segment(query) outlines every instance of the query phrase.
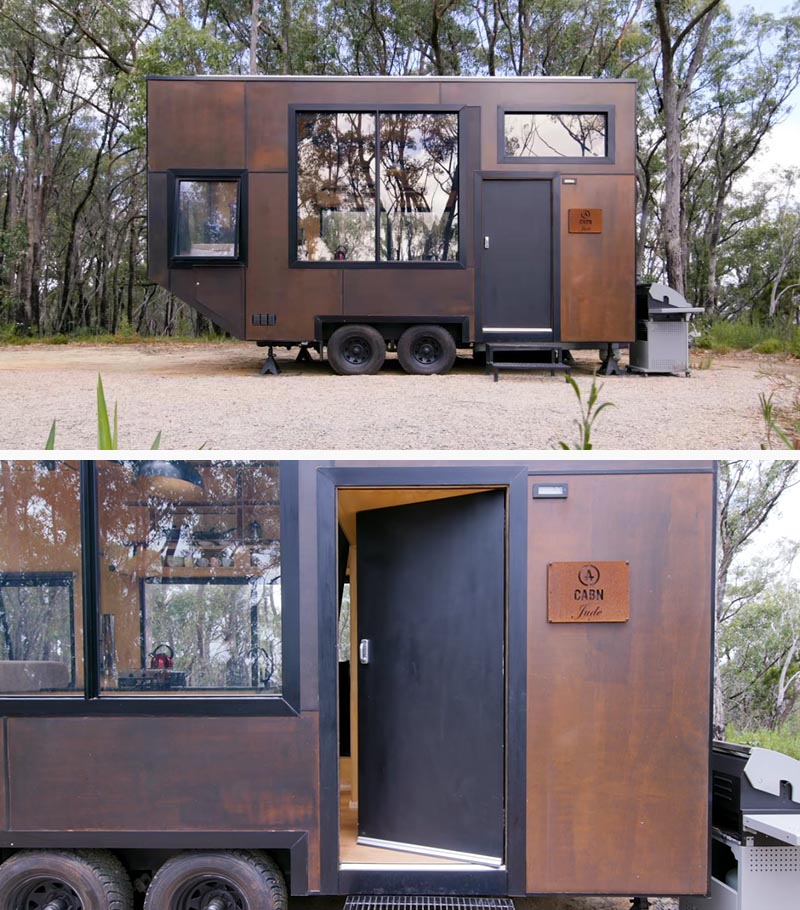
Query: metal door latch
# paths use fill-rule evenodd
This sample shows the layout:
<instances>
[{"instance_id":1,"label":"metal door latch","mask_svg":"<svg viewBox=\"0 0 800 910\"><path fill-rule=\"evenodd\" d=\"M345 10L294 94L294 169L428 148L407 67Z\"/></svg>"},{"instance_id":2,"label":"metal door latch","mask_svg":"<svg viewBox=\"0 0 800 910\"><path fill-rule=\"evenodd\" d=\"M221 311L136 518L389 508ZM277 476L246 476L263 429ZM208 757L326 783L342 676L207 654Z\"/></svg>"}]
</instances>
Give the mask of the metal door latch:
<instances>
[{"instance_id":1,"label":"metal door latch","mask_svg":"<svg viewBox=\"0 0 800 910\"><path fill-rule=\"evenodd\" d=\"M370 643L368 639L362 639L359 644L359 662L362 664L368 664L370 659Z\"/></svg>"}]
</instances>

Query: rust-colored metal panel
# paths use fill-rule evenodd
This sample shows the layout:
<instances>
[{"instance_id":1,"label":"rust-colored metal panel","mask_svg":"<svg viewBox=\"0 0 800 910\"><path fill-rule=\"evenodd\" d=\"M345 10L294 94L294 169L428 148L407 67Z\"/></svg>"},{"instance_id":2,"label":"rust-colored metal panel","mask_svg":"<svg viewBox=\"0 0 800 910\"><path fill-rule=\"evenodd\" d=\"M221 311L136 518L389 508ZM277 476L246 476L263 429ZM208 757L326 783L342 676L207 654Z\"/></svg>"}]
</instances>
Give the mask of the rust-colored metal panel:
<instances>
[{"instance_id":1,"label":"rust-colored metal panel","mask_svg":"<svg viewBox=\"0 0 800 910\"><path fill-rule=\"evenodd\" d=\"M342 311L341 295L342 271L334 268L316 269L288 268L288 175L279 173L250 174L249 181L250 202L249 209L249 266L247 272L246 314L245 337L249 339L314 340L314 320L316 315L340 315ZM257 314L275 314L278 320L273 326L253 325L253 316Z\"/></svg>"},{"instance_id":2,"label":"rust-colored metal panel","mask_svg":"<svg viewBox=\"0 0 800 910\"><path fill-rule=\"evenodd\" d=\"M239 267L211 267L177 268L170 271L170 289L177 296L236 337L244 338L244 270Z\"/></svg>"},{"instance_id":3,"label":"rust-colored metal panel","mask_svg":"<svg viewBox=\"0 0 800 910\"><path fill-rule=\"evenodd\" d=\"M416 269L403 269L348 270L344 272L344 314L350 316L464 316L469 317L471 328L474 322L474 269Z\"/></svg>"},{"instance_id":4,"label":"rust-colored metal panel","mask_svg":"<svg viewBox=\"0 0 800 910\"><path fill-rule=\"evenodd\" d=\"M205 717L9 718L8 730L11 830L140 831L235 831L297 829L317 833L319 824L318 725L316 713L297 717Z\"/></svg>"},{"instance_id":5,"label":"rust-colored metal panel","mask_svg":"<svg viewBox=\"0 0 800 910\"><path fill-rule=\"evenodd\" d=\"M561 257L561 336L564 341L587 342L633 341L635 329L635 177L619 175L580 175L575 172L575 184L561 184L561 214L560 235ZM584 210L603 209L603 233L569 233L569 213L571 209Z\"/></svg>"},{"instance_id":6,"label":"rust-colored metal panel","mask_svg":"<svg viewBox=\"0 0 800 910\"><path fill-rule=\"evenodd\" d=\"M555 562L548 565L548 597L547 602L549 622L627 622L630 615L630 571L628 563L623 561L607 562L588 560L573 562Z\"/></svg>"},{"instance_id":7,"label":"rust-colored metal panel","mask_svg":"<svg viewBox=\"0 0 800 910\"><path fill-rule=\"evenodd\" d=\"M527 888L529 892L653 894L704 893L707 885L712 565L714 479L712 474L632 474L597 477L570 475L568 499L530 501L528 571ZM597 561L629 561L631 616L625 624L551 624L547 618L547 565L556 560L585 560L588 554Z\"/></svg>"},{"instance_id":8,"label":"rust-colored metal panel","mask_svg":"<svg viewBox=\"0 0 800 910\"><path fill-rule=\"evenodd\" d=\"M245 140L244 81L178 80L149 80L148 85L148 142L149 170L154 171L170 169L237 169L245 167Z\"/></svg>"},{"instance_id":9,"label":"rust-colored metal panel","mask_svg":"<svg viewBox=\"0 0 800 910\"><path fill-rule=\"evenodd\" d=\"M252 170L288 170L289 128L288 108L290 104L340 104L343 110L354 104L410 104L437 104L439 100L439 85L437 81L412 82L405 80L348 80L322 79L318 81L307 80L287 81L257 81L247 83L247 153L248 167Z\"/></svg>"},{"instance_id":10,"label":"rust-colored metal panel","mask_svg":"<svg viewBox=\"0 0 800 910\"><path fill-rule=\"evenodd\" d=\"M147 239L148 273L149 280L157 283L165 288L169 288L167 218L167 175L163 173L150 173L148 177L148 221L147 225L148 233Z\"/></svg>"},{"instance_id":11,"label":"rust-colored metal panel","mask_svg":"<svg viewBox=\"0 0 800 910\"><path fill-rule=\"evenodd\" d=\"M481 168L485 170L512 169L554 171L560 166L551 162L539 164L529 161L499 164L498 143L498 107L524 109L526 105L545 106L554 111L563 106L613 105L615 109L615 159L613 164L599 164L591 159L579 164L568 166L578 172L596 171L611 174L635 173L635 119L636 87L634 83L593 80L528 80L512 81L488 79L480 82L469 80L444 80L441 85L441 103L481 105Z\"/></svg>"}]
</instances>

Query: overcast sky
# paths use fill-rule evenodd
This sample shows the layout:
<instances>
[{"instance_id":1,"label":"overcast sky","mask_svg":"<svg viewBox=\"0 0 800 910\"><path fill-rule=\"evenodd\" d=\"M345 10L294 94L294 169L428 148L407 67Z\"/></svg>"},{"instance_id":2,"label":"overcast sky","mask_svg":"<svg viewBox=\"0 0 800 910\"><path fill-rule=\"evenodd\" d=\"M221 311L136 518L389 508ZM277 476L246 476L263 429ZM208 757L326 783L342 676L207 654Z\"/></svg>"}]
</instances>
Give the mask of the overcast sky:
<instances>
[{"instance_id":1,"label":"overcast sky","mask_svg":"<svg viewBox=\"0 0 800 910\"><path fill-rule=\"evenodd\" d=\"M758 555L768 558L777 551L777 545L781 540L800 541L800 476L794 486L784 493L778 505L763 528L754 536L752 545L745 550L745 559ZM800 558L797 558L793 566L792 576L800 582Z\"/></svg>"}]
</instances>

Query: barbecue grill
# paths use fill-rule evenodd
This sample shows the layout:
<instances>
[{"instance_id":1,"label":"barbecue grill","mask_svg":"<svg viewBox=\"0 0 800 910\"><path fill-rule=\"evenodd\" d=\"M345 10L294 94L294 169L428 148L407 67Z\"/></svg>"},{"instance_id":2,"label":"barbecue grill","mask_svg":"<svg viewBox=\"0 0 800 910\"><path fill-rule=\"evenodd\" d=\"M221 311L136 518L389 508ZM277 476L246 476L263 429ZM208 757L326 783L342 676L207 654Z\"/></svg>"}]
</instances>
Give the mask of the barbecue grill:
<instances>
[{"instance_id":1,"label":"barbecue grill","mask_svg":"<svg viewBox=\"0 0 800 910\"><path fill-rule=\"evenodd\" d=\"M681 910L797 910L800 905L800 762L772 750L715 742L712 751L712 799L711 886L709 898L683 898L680 904Z\"/></svg>"},{"instance_id":2,"label":"barbecue grill","mask_svg":"<svg viewBox=\"0 0 800 910\"><path fill-rule=\"evenodd\" d=\"M703 308L691 307L686 299L675 290L663 284L637 284L636 295L636 339L630 348L629 370L644 373L689 374L689 322L692 315L704 312Z\"/></svg>"}]
</instances>

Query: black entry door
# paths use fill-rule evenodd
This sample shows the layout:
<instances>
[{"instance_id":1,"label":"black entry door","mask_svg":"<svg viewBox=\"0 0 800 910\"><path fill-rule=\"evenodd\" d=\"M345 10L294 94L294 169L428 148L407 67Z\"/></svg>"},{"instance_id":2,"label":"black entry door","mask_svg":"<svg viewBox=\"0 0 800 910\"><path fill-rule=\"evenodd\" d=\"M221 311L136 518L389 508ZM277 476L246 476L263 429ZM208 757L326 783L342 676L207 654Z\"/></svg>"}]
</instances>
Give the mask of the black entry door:
<instances>
[{"instance_id":1,"label":"black entry door","mask_svg":"<svg viewBox=\"0 0 800 910\"><path fill-rule=\"evenodd\" d=\"M364 512L357 516L358 637L362 648L359 678L359 842L425 853L452 851L456 860L499 865L503 859L504 825L504 678L503 674L505 597L504 492L494 491Z\"/></svg>"},{"instance_id":2,"label":"black entry door","mask_svg":"<svg viewBox=\"0 0 800 910\"><path fill-rule=\"evenodd\" d=\"M517 333L531 341L552 339L552 218L551 181L542 179L484 179L482 183L482 227L480 240L481 274L481 325L487 341L495 334Z\"/></svg>"}]
</instances>

